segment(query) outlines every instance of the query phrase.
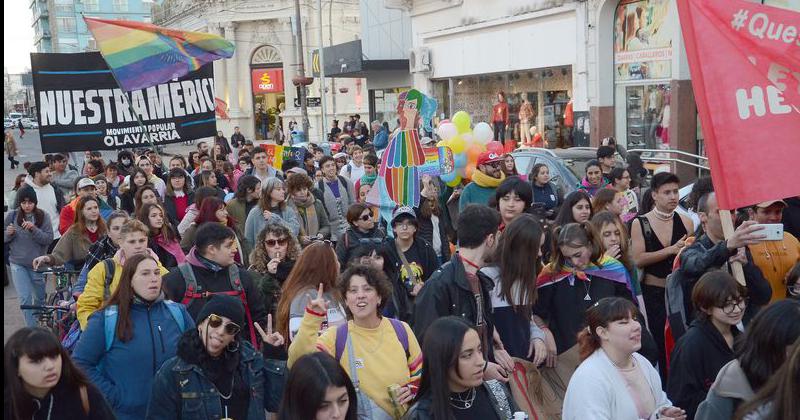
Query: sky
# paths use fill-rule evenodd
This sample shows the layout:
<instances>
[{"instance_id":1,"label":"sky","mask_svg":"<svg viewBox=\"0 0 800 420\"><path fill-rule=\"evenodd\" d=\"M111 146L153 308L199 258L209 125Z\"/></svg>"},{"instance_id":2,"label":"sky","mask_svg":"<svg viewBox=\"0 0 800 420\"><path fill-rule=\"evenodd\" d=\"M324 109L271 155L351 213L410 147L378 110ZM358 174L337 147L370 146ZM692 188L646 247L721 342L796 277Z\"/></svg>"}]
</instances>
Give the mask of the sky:
<instances>
[{"instance_id":1,"label":"sky","mask_svg":"<svg viewBox=\"0 0 800 420\"><path fill-rule=\"evenodd\" d=\"M4 44L3 48L4 54L4 66L10 74L21 73L30 68L30 53L34 51L33 43L34 41L34 31L32 25L32 13L29 8L30 0L3 0L4 12Z\"/></svg>"}]
</instances>

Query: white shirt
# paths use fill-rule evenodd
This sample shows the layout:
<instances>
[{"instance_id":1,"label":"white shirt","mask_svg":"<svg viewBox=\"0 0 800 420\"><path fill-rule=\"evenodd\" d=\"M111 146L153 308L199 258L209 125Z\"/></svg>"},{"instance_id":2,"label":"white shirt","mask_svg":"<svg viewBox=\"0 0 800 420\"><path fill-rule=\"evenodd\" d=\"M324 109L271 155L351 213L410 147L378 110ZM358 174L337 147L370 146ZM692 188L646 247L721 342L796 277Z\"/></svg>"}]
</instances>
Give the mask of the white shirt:
<instances>
[{"instance_id":1,"label":"white shirt","mask_svg":"<svg viewBox=\"0 0 800 420\"><path fill-rule=\"evenodd\" d=\"M30 175L25 178L25 183L31 186L35 191L38 203L37 204L37 208L41 209L50 219L54 235L53 239L57 239L61 237L59 230L60 218L60 213L57 207L57 200L54 188L51 183L40 187L35 183Z\"/></svg>"},{"instance_id":2,"label":"white shirt","mask_svg":"<svg viewBox=\"0 0 800 420\"><path fill-rule=\"evenodd\" d=\"M340 169L340 175L347 178L354 183L362 178L365 172L363 165L358 166L352 161Z\"/></svg>"}]
</instances>

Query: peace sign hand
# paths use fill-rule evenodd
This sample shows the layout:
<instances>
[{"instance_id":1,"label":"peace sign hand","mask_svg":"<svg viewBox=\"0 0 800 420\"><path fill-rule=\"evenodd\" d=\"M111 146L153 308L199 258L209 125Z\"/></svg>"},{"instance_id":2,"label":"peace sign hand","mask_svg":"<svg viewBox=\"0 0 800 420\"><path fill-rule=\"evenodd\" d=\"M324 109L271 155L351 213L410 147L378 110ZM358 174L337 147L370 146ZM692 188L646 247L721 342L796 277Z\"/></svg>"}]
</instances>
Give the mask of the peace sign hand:
<instances>
[{"instance_id":1,"label":"peace sign hand","mask_svg":"<svg viewBox=\"0 0 800 420\"><path fill-rule=\"evenodd\" d=\"M317 294L315 299L309 301L308 305L308 309L314 313L323 314L327 314L328 304L324 296L324 287L323 283L320 283L318 289Z\"/></svg>"},{"instance_id":2,"label":"peace sign hand","mask_svg":"<svg viewBox=\"0 0 800 420\"><path fill-rule=\"evenodd\" d=\"M267 329L266 333L258 323L254 323L256 329L260 335L263 341L268 344L275 347L282 346L285 341L283 336L278 332L273 332L272 314L268 314L267 325Z\"/></svg>"}]
</instances>

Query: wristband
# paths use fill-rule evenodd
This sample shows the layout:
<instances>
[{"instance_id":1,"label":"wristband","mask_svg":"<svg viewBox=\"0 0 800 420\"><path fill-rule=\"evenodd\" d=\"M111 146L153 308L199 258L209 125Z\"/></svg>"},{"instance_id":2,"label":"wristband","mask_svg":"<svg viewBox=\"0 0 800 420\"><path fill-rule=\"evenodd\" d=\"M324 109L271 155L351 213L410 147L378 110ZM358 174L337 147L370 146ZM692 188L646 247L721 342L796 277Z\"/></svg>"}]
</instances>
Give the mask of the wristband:
<instances>
[{"instance_id":1,"label":"wristband","mask_svg":"<svg viewBox=\"0 0 800 420\"><path fill-rule=\"evenodd\" d=\"M319 313L314 311L307 307L306 310L306 312L312 315L319 317L324 317L328 314L323 313Z\"/></svg>"}]
</instances>

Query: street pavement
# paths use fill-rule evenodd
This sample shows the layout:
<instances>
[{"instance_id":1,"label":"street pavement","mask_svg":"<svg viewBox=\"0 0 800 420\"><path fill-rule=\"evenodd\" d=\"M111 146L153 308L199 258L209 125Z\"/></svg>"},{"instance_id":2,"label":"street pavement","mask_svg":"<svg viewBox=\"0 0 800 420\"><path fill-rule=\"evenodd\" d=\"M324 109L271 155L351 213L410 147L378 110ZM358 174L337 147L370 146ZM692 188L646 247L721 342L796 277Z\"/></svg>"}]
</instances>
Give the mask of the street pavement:
<instances>
[{"instance_id":1,"label":"street pavement","mask_svg":"<svg viewBox=\"0 0 800 420\"><path fill-rule=\"evenodd\" d=\"M16 292L12 282L4 288L4 344L15 331L24 326L24 320L20 311ZM21 163L38 161L43 159L38 130L26 130L23 138L19 139L19 130L13 130L17 142L19 154L16 159ZM17 169L12 170L6 156L4 156L4 174L3 178L5 195L13 189L15 179L17 175L25 173L24 169L21 164ZM192 145L179 144L165 146L165 155L177 154L188 155L189 151L197 149ZM116 160L117 151L104 151L103 155L106 162L112 159Z\"/></svg>"}]
</instances>

